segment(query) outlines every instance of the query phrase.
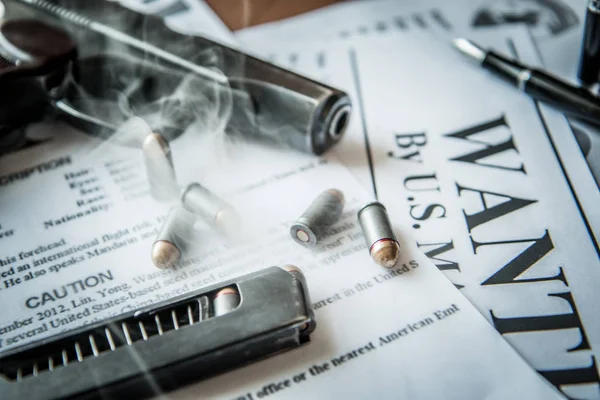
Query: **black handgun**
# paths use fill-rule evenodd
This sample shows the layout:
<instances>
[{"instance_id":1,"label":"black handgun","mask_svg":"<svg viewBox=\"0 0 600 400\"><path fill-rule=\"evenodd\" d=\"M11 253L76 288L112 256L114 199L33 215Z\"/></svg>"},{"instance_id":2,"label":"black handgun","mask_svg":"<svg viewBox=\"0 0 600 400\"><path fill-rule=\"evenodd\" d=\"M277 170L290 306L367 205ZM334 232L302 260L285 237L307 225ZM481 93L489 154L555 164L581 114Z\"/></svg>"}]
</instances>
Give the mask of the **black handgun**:
<instances>
[{"instance_id":1,"label":"black handgun","mask_svg":"<svg viewBox=\"0 0 600 400\"><path fill-rule=\"evenodd\" d=\"M0 23L2 64L0 70L18 70L26 67L30 49L21 47L7 32L7 27L20 27L22 34L33 35L37 34L25 28L26 24L39 24L47 30L54 29L68 35L76 45L75 58L71 52L60 69L69 73L60 75L64 81L56 83L59 88L50 93L46 87L36 88L40 94L46 93L53 110L57 111L72 123L86 131L105 137L110 135L129 118L134 116L144 118L152 127L172 141L193 122L200 120L207 131L223 129L228 135L262 140L321 155L342 138L351 114L351 103L346 93L296 74L259 59L201 37L184 35L171 30L156 16L139 14L111 1L61 0L4 0L5 12ZM54 37L44 37L41 41L50 47L55 45ZM12 101L10 96L2 96L2 102Z\"/></svg>"}]
</instances>

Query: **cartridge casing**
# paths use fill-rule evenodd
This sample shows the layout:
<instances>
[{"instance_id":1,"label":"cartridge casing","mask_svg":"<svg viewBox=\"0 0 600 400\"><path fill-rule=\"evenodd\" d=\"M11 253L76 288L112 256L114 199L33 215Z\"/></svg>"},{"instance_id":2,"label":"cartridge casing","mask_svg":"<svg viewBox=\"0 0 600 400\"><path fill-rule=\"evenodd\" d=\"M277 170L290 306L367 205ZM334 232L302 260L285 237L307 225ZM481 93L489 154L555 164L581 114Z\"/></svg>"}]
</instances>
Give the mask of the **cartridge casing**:
<instances>
[{"instance_id":1,"label":"cartridge casing","mask_svg":"<svg viewBox=\"0 0 600 400\"><path fill-rule=\"evenodd\" d=\"M143 145L144 162L146 169L147 177L151 194L156 200L165 201L176 199L178 195L178 188L172 158L170 146L163 136L157 133L151 133L145 139Z\"/></svg>"},{"instance_id":2,"label":"cartridge casing","mask_svg":"<svg viewBox=\"0 0 600 400\"><path fill-rule=\"evenodd\" d=\"M307 300L309 304L312 304L309 293L307 281L305 276L301 269L294 265L284 265L283 269L289 273L296 279L297 283L297 288L299 292L299 295L301 295ZM306 323L301 326L301 330L306 333L311 333L315 328L315 324ZM311 307L308 311L311 320L314 320L314 312Z\"/></svg>"},{"instance_id":3,"label":"cartridge casing","mask_svg":"<svg viewBox=\"0 0 600 400\"><path fill-rule=\"evenodd\" d=\"M336 189L328 189L317 197L295 223L290 227L290 235L296 242L306 247L311 248L315 247L325 234L328 229L340 219L344 204L344 197L342 192Z\"/></svg>"},{"instance_id":4,"label":"cartridge casing","mask_svg":"<svg viewBox=\"0 0 600 400\"><path fill-rule=\"evenodd\" d=\"M385 207L380 202L375 202L365 205L358 213L358 219L364 235L371 256L378 264L388 268L393 267L399 259L400 253L399 244L395 235Z\"/></svg>"},{"instance_id":5,"label":"cartridge casing","mask_svg":"<svg viewBox=\"0 0 600 400\"><path fill-rule=\"evenodd\" d=\"M177 265L191 240L193 233L193 227L195 220L195 216L180 206L172 208L169 212L160 229L151 250L151 258L156 267L163 269L171 268Z\"/></svg>"},{"instance_id":6,"label":"cartridge casing","mask_svg":"<svg viewBox=\"0 0 600 400\"><path fill-rule=\"evenodd\" d=\"M240 302L240 298L239 294L236 289L231 287L227 287L219 291L215 296L213 302L214 316L220 316L226 314L234 310L238 306Z\"/></svg>"},{"instance_id":7,"label":"cartridge casing","mask_svg":"<svg viewBox=\"0 0 600 400\"><path fill-rule=\"evenodd\" d=\"M201 218L205 222L216 229L221 233L227 236L235 236L239 227L239 218L231 206L198 183L191 183L181 191L181 202L185 209Z\"/></svg>"}]
</instances>

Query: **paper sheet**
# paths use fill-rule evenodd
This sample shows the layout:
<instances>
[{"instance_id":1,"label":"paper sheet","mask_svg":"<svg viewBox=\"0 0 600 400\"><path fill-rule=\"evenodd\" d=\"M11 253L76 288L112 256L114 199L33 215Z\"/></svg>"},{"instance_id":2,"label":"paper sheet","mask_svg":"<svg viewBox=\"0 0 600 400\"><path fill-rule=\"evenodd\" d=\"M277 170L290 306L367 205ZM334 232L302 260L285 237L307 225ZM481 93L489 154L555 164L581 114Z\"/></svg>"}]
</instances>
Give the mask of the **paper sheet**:
<instances>
[{"instance_id":1,"label":"paper sheet","mask_svg":"<svg viewBox=\"0 0 600 400\"><path fill-rule=\"evenodd\" d=\"M198 225L198 237L178 269L160 271L150 264L149 251L166 206L150 198L138 150L99 142L61 124L42 127L59 131L51 142L0 158L0 228L0 302L5 310L0 317L0 352L39 339L207 285L267 266L295 263L305 270L319 325L309 345L181 390L173 398L295 398L301 395L310 398L335 396L393 398L478 398L499 399L522 397L537 399L561 398L560 394L539 377L475 309L406 237L406 230L398 229L403 251L402 259L392 271L376 266L370 258L356 219L356 212L370 197L333 155L321 159L288 151L239 145L221 146L219 140L191 129L171 144L179 182L198 180L236 207L251 238L241 242L220 240L206 226ZM314 253L300 247L289 238L289 225L320 192L334 185L343 191L347 200L343 217ZM390 216L396 221L402 216L395 210Z\"/></svg>"},{"instance_id":2,"label":"paper sheet","mask_svg":"<svg viewBox=\"0 0 600 400\"><path fill-rule=\"evenodd\" d=\"M346 262L330 266L328 271L310 271L309 281L323 280L313 290L318 326L309 345L291 352L183 389L173 394L173 399L220 398L251 400L266 398L294 399L301 398L328 399L334 398L381 399L462 399L553 398L560 397L522 360L515 357L514 350L493 331L463 296L451 296L456 302L449 305L442 300L456 291L425 257L408 242L403 240L402 246L405 252L400 265L391 271L373 270L363 251L356 255L356 263ZM328 304L337 295L340 299Z\"/></svg>"},{"instance_id":3,"label":"paper sheet","mask_svg":"<svg viewBox=\"0 0 600 400\"><path fill-rule=\"evenodd\" d=\"M525 25L530 29L540 49L546 65L555 72L574 78L579 54L582 28L587 4L587 0L459 0L450 2L442 0L412 1L382 0L372 0L341 3L283 20L244 29L235 33L238 40L250 49L263 46L262 42L321 39L349 39L384 36L393 33L401 32L430 31L444 34L469 33L482 29L510 27L516 25Z\"/></svg>"},{"instance_id":4,"label":"paper sheet","mask_svg":"<svg viewBox=\"0 0 600 400\"><path fill-rule=\"evenodd\" d=\"M159 15L163 17L168 27L176 31L184 34L204 36L220 43L233 47L237 46L237 41L233 34L211 8L202 0L119 0L121 4L134 10L140 12Z\"/></svg>"},{"instance_id":5,"label":"paper sheet","mask_svg":"<svg viewBox=\"0 0 600 400\"><path fill-rule=\"evenodd\" d=\"M517 0L456 0L451 2L442 0L414 1L372 0L342 3L284 20L249 28L236 32L236 37L251 50L267 50L261 55L268 57L269 52L265 45L287 45L290 41L340 38L351 41L357 38L378 37L399 33L428 31L447 38L463 35L476 37L478 31L489 29L502 31L516 25L524 25L535 39L536 51L541 58L540 66L572 82L577 82L577 72L587 0ZM577 133L579 142L593 176L600 188L600 129L573 121L573 128ZM580 168L568 169L573 174L579 174Z\"/></svg>"},{"instance_id":6,"label":"paper sheet","mask_svg":"<svg viewBox=\"0 0 600 400\"><path fill-rule=\"evenodd\" d=\"M591 178L577 183L566 171L565 161L584 162L562 116L542 108L525 96L471 64L447 44L432 37L414 33L376 39L287 45L278 54L272 44L268 46L275 61L348 90L356 108L348 136L336 151L365 186L371 188L407 228L411 227L418 245L538 371L566 393L577 398L599 398L598 356L600 352L600 326L595 307L599 299L595 284L600 278L597 229L600 225L599 194ZM523 57L535 54L527 31L515 30L507 37L482 32L476 40L507 52L514 49ZM365 167L364 158L371 163L372 169Z\"/></svg>"}]
</instances>

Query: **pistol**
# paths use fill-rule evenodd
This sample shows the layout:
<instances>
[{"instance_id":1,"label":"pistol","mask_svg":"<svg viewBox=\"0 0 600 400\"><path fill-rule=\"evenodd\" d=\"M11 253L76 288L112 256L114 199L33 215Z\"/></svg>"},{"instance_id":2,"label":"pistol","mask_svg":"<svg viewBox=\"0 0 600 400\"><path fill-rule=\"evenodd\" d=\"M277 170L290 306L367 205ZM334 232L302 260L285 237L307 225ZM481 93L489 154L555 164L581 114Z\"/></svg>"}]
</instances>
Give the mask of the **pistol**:
<instances>
[{"instance_id":1,"label":"pistol","mask_svg":"<svg viewBox=\"0 0 600 400\"><path fill-rule=\"evenodd\" d=\"M346 93L202 37L184 35L169 29L159 17L137 13L113 1L57 0L1 0L5 8L0 27L4 45L0 53L3 58L0 68L21 69L27 65L28 50L7 36L5 26L10 25L27 35L36 35L23 24L43 24L46 30L53 28L67 34L75 44L75 53L69 53L59 69L67 72L59 75L54 89L41 88L52 108L74 125L101 137L108 137L130 117L141 117L168 139L175 140L193 121L199 121L205 131L222 131L232 139L245 138L276 144L319 155L328 150L342 138L351 116L352 106ZM55 41L44 38L51 47Z\"/></svg>"}]
</instances>

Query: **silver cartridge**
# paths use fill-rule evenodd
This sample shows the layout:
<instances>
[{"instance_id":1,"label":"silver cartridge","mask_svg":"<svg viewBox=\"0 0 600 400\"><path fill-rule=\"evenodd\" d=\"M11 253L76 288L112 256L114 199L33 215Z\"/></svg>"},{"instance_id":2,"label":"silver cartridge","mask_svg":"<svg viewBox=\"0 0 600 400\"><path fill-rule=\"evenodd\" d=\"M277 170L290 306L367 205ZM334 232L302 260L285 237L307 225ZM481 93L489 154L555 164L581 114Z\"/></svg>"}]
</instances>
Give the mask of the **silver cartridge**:
<instances>
[{"instance_id":1,"label":"silver cartridge","mask_svg":"<svg viewBox=\"0 0 600 400\"><path fill-rule=\"evenodd\" d=\"M176 199L178 195L178 188L172 158L170 146L163 136L157 133L150 133L143 142L143 147L144 162L151 194L156 200L166 201Z\"/></svg>"},{"instance_id":2,"label":"silver cartridge","mask_svg":"<svg viewBox=\"0 0 600 400\"><path fill-rule=\"evenodd\" d=\"M205 222L219 232L227 236L233 236L237 235L239 227L239 219L233 208L204 187L198 183L191 183L181 191L181 202L185 209L201 218Z\"/></svg>"},{"instance_id":3,"label":"silver cartridge","mask_svg":"<svg viewBox=\"0 0 600 400\"><path fill-rule=\"evenodd\" d=\"M344 196L342 192L336 189L328 189L317 197L310 205L307 209L290 228L290 235L296 242L306 247L311 248L315 247L325 234L328 228L338 221L341 215L344 204Z\"/></svg>"},{"instance_id":4,"label":"silver cartridge","mask_svg":"<svg viewBox=\"0 0 600 400\"><path fill-rule=\"evenodd\" d=\"M393 267L397 262L400 256L400 251L399 244L394 233L385 207L380 202L374 202L366 205L358 212L358 219L368 247L370 255L377 264L389 268Z\"/></svg>"},{"instance_id":5,"label":"silver cartridge","mask_svg":"<svg viewBox=\"0 0 600 400\"><path fill-rule=\"evenodd\" d=\"M292 275L296 279L298 283L297 287L300 292L307 300L309 304L312 304L310 300L310 294L309 294L307 281L305 276L301 269L294 265L286 265L282 268ZM309 330L314 330L315 326L308 323L304 323L301 327L302 332ZM312 308L308 311L311 319L314 319L314 312Z\"/></svg>"},{"instance_id":6,"label":"silver cartridge","mask_svg":"<svg viewBox=\"0 0 600 400\"><path fill-rule=\"evenodd\" d=\"M215 296L213 302L214 316L220 316L226 314L234 310L238 306L240 302L240 298L239 294L236 289L231 287L227 287L219 291Z\"/></svg>"},{"instance_id":7,"label":"silver cartridge","mask_svg":"<svg viewBox=\"0 0 600 400\"><path fill-rule=\"evenodd\" d=\"M161 269L172 268L178 264L188 244L192 239L195 216L180 206L172 208L169 212L160 229L151 250L151 258L155 266Z\"/></svg>"}]
</instances>

